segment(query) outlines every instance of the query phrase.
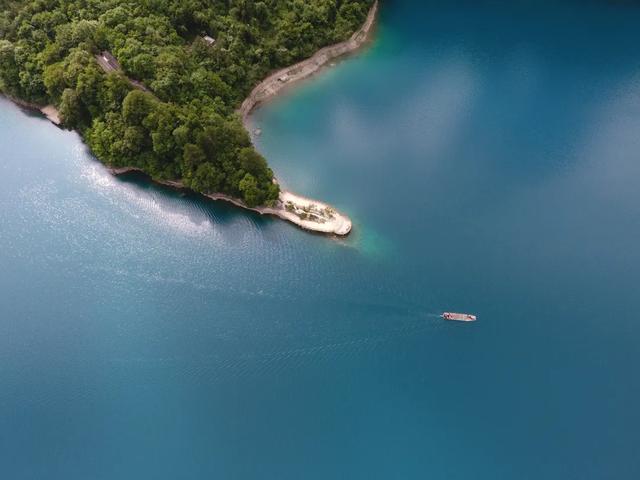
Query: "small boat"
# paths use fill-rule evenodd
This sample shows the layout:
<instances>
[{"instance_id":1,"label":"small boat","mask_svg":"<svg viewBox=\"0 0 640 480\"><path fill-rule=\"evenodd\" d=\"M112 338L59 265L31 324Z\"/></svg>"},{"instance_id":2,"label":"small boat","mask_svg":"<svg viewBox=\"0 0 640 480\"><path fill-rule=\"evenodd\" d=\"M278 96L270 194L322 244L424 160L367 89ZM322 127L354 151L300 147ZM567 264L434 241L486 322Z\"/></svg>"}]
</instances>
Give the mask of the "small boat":
<instances>
[{"instance_id":1,"label":"small boat","mask_svg":"<svg viewBox=\"0 0 640 480\"><path fill-rule=\"evenodd\" d=\"M446 320L457 321L468 322L472 322L477 320L477 316L469 314L459 313L444 312L441 317Z\"/></svg>"}]
</instances>

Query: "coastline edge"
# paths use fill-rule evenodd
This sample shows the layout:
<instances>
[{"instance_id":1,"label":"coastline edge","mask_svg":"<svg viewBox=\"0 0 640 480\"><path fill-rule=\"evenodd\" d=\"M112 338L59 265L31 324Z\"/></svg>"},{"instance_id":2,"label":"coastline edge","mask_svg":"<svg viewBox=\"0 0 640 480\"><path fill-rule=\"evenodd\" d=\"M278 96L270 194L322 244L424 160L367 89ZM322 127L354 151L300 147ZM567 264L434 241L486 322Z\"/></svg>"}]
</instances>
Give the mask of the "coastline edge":
<instances>
[{"instance_id":1,"label":"coastline edge","mask_svg":"<svg viewBox=\"0 0 640 480\"><path fill-rule=\"evenodd\" d=\"M321 48L310 57L295 64L272 73L255 87L238 110L244 127L250 133L247 123L249 115L255 108L279 94L286 88L310 77L316 73L332 60L353 53L363 47L368 41L378 13L379 0L375 0L364 23L348 40ZM281 190L277 205L273 207L248 207L242 200L220 193L200 194L212 200L221 200L260 214L276 216L305 230L322 234L345 236L351 232L352 223L349 217L339 212L328 204L301 196L289 191ZM54 105L37 105L2 93L5 98L22 108L39 112L56 126L61 126L61 117ZM146 175L155 183L172 188L181 189L189 189L181 182L154 179L141 169L136 167L113 167L103 164L111 174L118 176L136 172ZM293 201L298 208L306 210L310 207L330 212L330 222L321 223L302 218L285 207ZM280 81L284 76L288 80Z\"/></svg>"},{"instance_id":2,"label":"coastline edge","mask_svg":"<svg viewBox=\"0 0 640 480\"><path fill-rule=\"evenodd\" d=\"M277 71L271 74L257 85L243 102L238 112L241 117L244 128L250 133L247 122L251 112L266 101L281 93L281 91L314 75L332 60L355 52L360 49L370 40L372 31L376 21L379 7L379 0L375 1L368 13L364 24L346 41L324 47L307 59ZM249 207L239 199L222 193L200 194L208 199L225 201L241 208L263 215L271 215L294 224L304 230L321 234L335 235L341 237L346 236L352 231L352 222L350 218L323 202L306 198L289 191L281 190L277 207ZM331 209L335 221L328 225L302 219L285 208L287 199L294 199L307 205L313 205ZM116 176L125 175L131 173L141 173L148 177L150 176L141 169L136 167L110 167L105 165L110 172ZM181 181L160 180L151 178L153 182L173 189L188 189ZM287 75L288 80L285 84L279 80L283 75Z\"/></svg>"}]
</instances>

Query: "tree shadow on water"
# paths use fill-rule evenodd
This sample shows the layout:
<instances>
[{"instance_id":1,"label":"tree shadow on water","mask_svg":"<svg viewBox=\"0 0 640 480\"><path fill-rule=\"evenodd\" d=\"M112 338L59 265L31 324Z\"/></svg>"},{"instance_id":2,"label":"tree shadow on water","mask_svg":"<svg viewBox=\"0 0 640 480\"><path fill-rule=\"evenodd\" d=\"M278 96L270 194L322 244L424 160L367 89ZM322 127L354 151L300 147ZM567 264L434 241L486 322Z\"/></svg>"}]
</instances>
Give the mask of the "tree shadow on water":
<instances>
[{"instance_id":1,"label":"tree shadow on water","mask_svg":"<svg viewBox=\"0 0 640 480\"><path fill-rule=\"evenodd\" d=\"M275 220L271 217L241 208L221 200L212 200L198 193L186 188L178 188L160 184L155 182L147 175L141 172L131 172L116 176L117 180L148 196L161 204L162 208L186 216L195 224L199 225L207 221L217 225L230 225L247 220L261 230L265 228Z\"/></svg>"}]
</instances>

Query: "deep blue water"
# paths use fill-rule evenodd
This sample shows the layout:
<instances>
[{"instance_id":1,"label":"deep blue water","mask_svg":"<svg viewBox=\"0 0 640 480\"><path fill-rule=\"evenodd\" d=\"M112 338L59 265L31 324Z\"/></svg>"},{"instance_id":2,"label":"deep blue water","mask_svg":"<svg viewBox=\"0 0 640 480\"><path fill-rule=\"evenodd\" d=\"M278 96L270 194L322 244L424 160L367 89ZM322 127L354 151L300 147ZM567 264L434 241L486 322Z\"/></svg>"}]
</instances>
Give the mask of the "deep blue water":
<instances>
[{"instance_id":1,"label":"deep blue water","mask_svg":"<svg viewBox=\"0 0 640 480\"><path fill-rule=\"evenodd\" d=\"M0 102L0 479L640 479L640 375L640 160L640 7L626 1L497 2L388 0L373 47L256 112L253 120L264 131L257 143L286 187L333 203L354 218L355 232L344 242L307 234L285 223L153 186L138 178L114 179L87 153L76 135ZM476 324L454 324L436 318L442 310L469 311L479 315Z\"/></svg>"}]
</instances>

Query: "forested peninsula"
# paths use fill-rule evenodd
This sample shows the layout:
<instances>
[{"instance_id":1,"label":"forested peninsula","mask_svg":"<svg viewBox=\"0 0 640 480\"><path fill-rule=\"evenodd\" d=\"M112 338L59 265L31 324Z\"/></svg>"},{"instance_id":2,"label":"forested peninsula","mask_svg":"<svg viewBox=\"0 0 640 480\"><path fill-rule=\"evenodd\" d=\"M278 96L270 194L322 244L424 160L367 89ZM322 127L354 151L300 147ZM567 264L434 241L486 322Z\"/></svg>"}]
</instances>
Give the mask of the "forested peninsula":
<instances>
[{"instance_id":1,"label":"forested peninsula","mask_svg":"<svg viewBox=\"0 0 640 480\"><path fill-rule=\"evenodd\" d=\"M96 156L110 168L138 168L156 180L178 184L209 196L237 199L245 206L275 209L281 192L266 161L254 148L237 111L256 85L271 72L312 56L320 48L340 42L353 42L362 24L372 18L374 0L143 0L139 1L107 0L0 0L0 92L27 105L56 106L63 126L78 131ZM322 216L311 202L298 213L296 204L289 202L281 209L302 219ZM334 211L322 204L324 214L332 219Z\"/></svg>"}]
</instances>

